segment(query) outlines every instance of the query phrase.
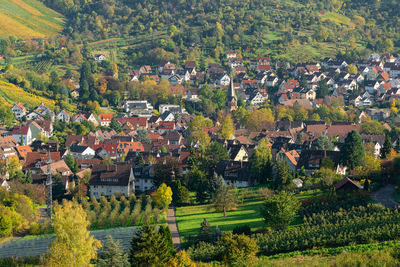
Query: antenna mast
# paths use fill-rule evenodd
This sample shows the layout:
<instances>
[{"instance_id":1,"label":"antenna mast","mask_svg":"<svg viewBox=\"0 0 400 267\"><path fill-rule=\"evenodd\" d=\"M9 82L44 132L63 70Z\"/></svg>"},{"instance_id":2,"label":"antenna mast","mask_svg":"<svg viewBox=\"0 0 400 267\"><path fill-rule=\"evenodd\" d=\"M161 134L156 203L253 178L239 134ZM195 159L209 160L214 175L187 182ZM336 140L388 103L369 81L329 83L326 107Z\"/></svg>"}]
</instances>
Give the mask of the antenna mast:
<instances>
[{"instance_id":1,"label":"antenna mast","mask_svg":"<svg viewBox=\"0 0 400 267\"><path fill-rule=\"evenodd\" d=\"M52 178L51 163L52 163L50 150L48 151L47 166L47 172L46 187L46 191L47 197L46 195L47 212L51 222L52 222L52 185L53 183Z\"/></svg>"}]
</instances>

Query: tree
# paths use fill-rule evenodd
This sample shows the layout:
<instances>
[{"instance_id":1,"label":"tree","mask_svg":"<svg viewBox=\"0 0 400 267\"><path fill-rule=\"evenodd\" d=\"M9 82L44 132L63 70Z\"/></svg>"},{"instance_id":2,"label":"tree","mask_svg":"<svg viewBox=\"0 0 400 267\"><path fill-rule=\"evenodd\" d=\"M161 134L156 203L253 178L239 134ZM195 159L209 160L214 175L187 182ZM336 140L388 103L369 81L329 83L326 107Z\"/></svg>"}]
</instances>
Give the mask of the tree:
<instances>
[{"instance_id":1,"label":"tree","mask_svg":"<svg viewBox=\"0 0 400 267\"><path fill-rule=\"evenodd\" d=\"M12 112L11 108L8 107L3 104L1 105L0 106L0 123L1 123L7 126L7 127L11 127L14 121L15 121L15 117L13 112Z\"/></svg>"},{"instance_id":2,"label":"tree","mask_svg":"<svg viewBox=\"0 0 400 267\"><path fill-rule=\"evenodd\" d=\"M361 127L360 132L363 133L380 134L384 134L385 132L385 128L380 122L373 120L369 121L368 121L361 124Z\"/></svg>"},{"instance_id":3,"label":"tree","mask_svg":"<svg viewBox=\"0 0 400 267\"><path fill-rule=\"evenodd\" d=\"M347 70L349 74L357 74L358 72L357 66L353 65L354 64L350 64L347 66Z\"/></svg>"},{"instance_id":4,"label":"tree","mask_svg":"<svg viewBox=\"0 0 400 267\"><path fill-rule=\"evenodd\" d=\"M254 150L254 152L250 159L250 174L252 178L260 183L270 182L272 166L272 157L271 150L266 139L261 139L258 144L258 145Z\"/></svg>"},{"instance_id":5,"label":"tree","mask_svg":"<svg viewBox=\"0 0 400 267\"><path fill-rule=\"evenodd\" d=\"M89 222L86 213L80 205L74 202L64 201L62 206L57 205L54 209L53 222L53 226L56 239L50 246L49 254L45 258L45 265L50 266L89 266L91 260L96 258L97 249L101 247L101 243L97 240L93 238L88 230Z\"/></svg>"},{"instance_id":6,"label":"tree","mask_svg":"<svg viewBox=\"0 0 400 267\"><path fill-rule=\"evenodd\" d=\"M325 79L324 79L319 82L319 87L317 91L317 97L319 98L323 98L328 95L329 95L329 88Z\"/></svg>"},{"instance_id":7,"label":"tree","mask_svg":"<svg viewBox=\"0 0 400 267\"><path fill-rule=\"evenodd\" d=\"M226 216L226 212L230 210L235 209L237 206L238 200L237 193L237 189L232 186L230 186L223 184L219 189L214 195L212 201L215 208L217 212L219 212L223 211L224 215L225 218Z\"/></svg>"},{"instance_id":8,"label":"tree","mask_svg":"<svg viewBox=\"0 0 400 267\"><path fill-rule=\"evenodd\" d=\"M345 139L345 142L341 151L341 155L342 163L346 166L351 170L355 169L357 166L361 166L365 153L364 148L360 134L354 130L349 133Z\"/></svg>"},{"instance_id":9,"label":"tree","mask_svg":"<svg viewBox=\"0 0 400 267\"><path fill-rule=\"evenodd\" d=\"M151 141L148 137L148 131L146 129L142 128L138 128L136 132L136 139L142 143L145 144L150 144L151 142Z\"/></svg>"},{"instance_id":10,"label":"tree","mask_svg":"<svg viewBox=\"0 0 400 267\"><path fill-rule=\"evenodd\" d=\"M78 164L76 160L75 160L71 154L72 153L68 153L65 159L65 162L73 173L77 173L79 170Z\"/></svg>"},{"instance_id":11,"label":"tree","mask_svg":"<svg viewBox=\"0 0 400 267\"><path fill-rule=\"evenodd\" d=\"M292 181L293 177L292 173L290 171L289 166L287 162L281 159L278 159L276 162L276 180L274 184L274 188L278 188L283 186L284 185L290 185Z\"/></svg>"},{"instance_id":12,"label":"tree","mask_svg":"<svg viewBox=\"0 0 400 267\"><path fill-rule=\"evenodd\" d=\"M172 201L172 192L171 188L164 183L158 187L158 188L155 194L154 195L154 200L155 202L161 209L166 210Z\"/></svg>"},{"instance_id":13,"label":"tree","mask_svg":"<svg viewBox=\"0 0 400 267\"><path fill-rule=\"evenodd\" d=\"M270 123L274 121L274 117L272 111L269 109L262 108L250 113L246 118L246 123L245 123L247 128L252 131L258 131L262 130L262 129L266 123Z\"/></svg>"},{"instance_id":14,"label":"tree","mask_svg":"<svg viewBox=\"0 0 400 267\"><path fill-rule=\"evenodd\" d=\"M281 230L286 228L294 219L300 206L299 201L295 198L294 194L286 192L287 191L282 191L272 196L265 201L261 209L261 214L265 221L266 225L276 230Z\"/></svg>"},{"instance_id":15,"label":"tree","mask_svg":"<svg viewBox=\"0 0 400 267\"><path fill-rule=\"evenodd\" d=\"M227 266L252 266L256 264L257 260L256 255L259 249L257 244L255 240L243 234L239 235L228 232L222 234L222 235L217 244L222 247L223 260Z\"/></svg>"},{"instance_id":16,"label":"tree","mask_svg":"<svg viewBox=\"0 0 400 267\"><path fill-rule=\"evenodd\" d=\"M174 205L178 205L187 204L189 203L189 191L186 187L182 185L181 181L177 180L178 181L174 181L171 183L171 187L173 195L173 201Z\"/></svg>"},{"instance_id":17,"label":"tree","mask_svg":"<svg viewBox=\"0 0 400 267\"><path fill-rule=\"evenodd\" d=\"M329 168L321 168L321 169L316 172L315 171L314 178L316 183L320 183L323 188L332 188L333 184L334 184L339 181L342 177L342 176L336 173L336 171Z\"/></svg>"},{"instance_id":18,"label":"tree","mask_svg":"<svg viewBox=\"0 0 400 267\"><path fill-rule=\"evenodd\" d=\"M206 172L208 171L212 175L215 171L217 165L220 161L229 159L229 154L227 149L221 144L217 142L211 142L206 148L204 153L203 154L201 159L202 161L202 166L204 171Z\"/></svg>"},{"instance_id":19,"label":"tree","mask_svg":"<svg viewBox=\"0 0 400 267\"><path fill-rule=\"evenodd\" d=\"M198 241L209 242L210 242L212 235L212 233L210 225L207 219L205 218L204 218L202 223L201 224L200 232L197 237Z\"/></svg>"},{"instance_id":20,"label":"tree","mask_svg":"<svg viewBox=\"0 0 400 267\"><path fill-rule=\"evenodd\" d=\"M392 142L390 137L389 134L386 134L385 137L385 139L383 147L381 151L381 157L382 159L386 159L387 157L391 152L393 148Z\"/></svg>"},{"instance_id":21,"label":"tree","mask_svg":"<svg viewBox=\"0 0 400 267\"><path fill-rule=\"evenodd\" d=\"M169 262L168 262L166 266L169 267L195 267L196 265L191 259L189 255L185 250L181 250L174 256L176 257L171 258Z\"/></svg>"},{"instance_id":22,"label":"tree","mask_svg":"<svg viewBox=\"0 0 400 267\"><path fill-rule=\"evenodd\" d=\"M316 145L318 149L323 150L333 151L334 149L334 145L328 137L324 135L322 135L316 139Z\"/></svg>"},{"instance_id":23,"label":"tree","mask_svg":"<svg viewBox=\"0 0 400 267\"><path fill-rule=\"evenodd\" d=\"M113 240L112 236L107 236L107 240L104 244L104 246L100 252L99 251L97 266L102 267L125 267L129 266L128 255L124 253L124 249L119 240L115 241Z\"/></svg>"},{"instance_id":24,"label":"tree","mask_svg":"<svg viewBox=\"0 0 400 267\"><path fill-rule=\"evenodd\" d=\"M161 224L157 230L156 226L145 225L140 227L131 242L131 247L129 257L129 259L131 266L163 266L172 258L173 254L169 245L171 241L166 240L165 236L161 234L159 230L161 226Z\"/></svg>"},{"instance_id":25,"label":"tree","mask_svg":"<svg viewBox=\"0 0 400 267\"><path fill-rule=\"evenodd\" d=\"M110 126L110 128L114 130L118 133L122 132L121 131L121 127L117 120L114 117L111 121Z\"/></svg>"},{"instance_id":26,"label":"tree","mask_svg":"<svg viewBox=\"0 0 400 267\"><path fill-rule=\"evenodd\" d=\"M176 159L172 157L168 157L165 161L165 162L160 161L156 163L155 168L155 178L154 182L155 186L157 186L163 183L170 185L172 181L177 180L181 180L182 178L182 170L177 159Z\"/></svg>"},{"instance_id":27,"label":"tree","mask_svg":"<svg viewBox=\"0 0 400 267\"><path fill-rule=\"evenodd\" d=\"M232 139L234 136L234 126L232 118L230 114L226 115L228 116L225 116L219 129L219 132L222 138L225 139Z\"/></svg>"}]
</instances>

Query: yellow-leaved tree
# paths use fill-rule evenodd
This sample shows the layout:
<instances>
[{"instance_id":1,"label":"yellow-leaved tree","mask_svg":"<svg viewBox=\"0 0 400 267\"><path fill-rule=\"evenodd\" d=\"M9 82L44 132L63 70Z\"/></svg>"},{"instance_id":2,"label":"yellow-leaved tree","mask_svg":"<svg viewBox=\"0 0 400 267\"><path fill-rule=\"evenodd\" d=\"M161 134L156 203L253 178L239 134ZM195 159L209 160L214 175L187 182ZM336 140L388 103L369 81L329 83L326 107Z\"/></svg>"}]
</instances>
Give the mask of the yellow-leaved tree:
<instances>
[{"instance_id":1,"label":"yellow-leaved tree","mask_svg":"<svg viewBox=\"0 0 400 267\"><path fill-rule=\"evenodd\" d=\"M85 267L90 265L90 261L96 258L98 248L101 248L101 243L90 235L88 230L89 222L86 214L82 207L77 203L69 201L64 201L62 205L54 207L53 224L56 239L50 246L49 254L44 257L44 265L49 266L68 266Z\"/></svg>"},{"instance_id":2,"label":"yellow-leaved tree","mask_svg":"<svg viewBox=\"0 0 400 267\"><path fill-rule=\"evenodd\" d=\"M155 202L161 209L166 210L171 202L172 202L172 192L171 188L164 183L162 184L161 184L154 195L154 200Z\"/></svg>"}]
</instances>

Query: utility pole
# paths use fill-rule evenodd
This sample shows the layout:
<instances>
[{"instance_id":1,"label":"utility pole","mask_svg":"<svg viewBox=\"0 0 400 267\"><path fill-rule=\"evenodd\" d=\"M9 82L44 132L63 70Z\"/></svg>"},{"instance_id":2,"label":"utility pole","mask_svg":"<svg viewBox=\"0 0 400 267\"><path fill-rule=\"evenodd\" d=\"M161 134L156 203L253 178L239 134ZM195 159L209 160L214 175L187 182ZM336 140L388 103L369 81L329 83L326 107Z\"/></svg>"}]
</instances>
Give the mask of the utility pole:
<instances>
[{"instance_id":1,"label":"utility pole","mask_svg":"<svg viewBox=\"0 0 400 267\"><path fill-rule=\"evenodd\" d=\"M46 189L46 196L47 212L51 222L52 222L52 185L53 183L52 178L51 163L52 163L50 150L48 151L47 166L47 170Z\"/></svg>"}]
</instances>

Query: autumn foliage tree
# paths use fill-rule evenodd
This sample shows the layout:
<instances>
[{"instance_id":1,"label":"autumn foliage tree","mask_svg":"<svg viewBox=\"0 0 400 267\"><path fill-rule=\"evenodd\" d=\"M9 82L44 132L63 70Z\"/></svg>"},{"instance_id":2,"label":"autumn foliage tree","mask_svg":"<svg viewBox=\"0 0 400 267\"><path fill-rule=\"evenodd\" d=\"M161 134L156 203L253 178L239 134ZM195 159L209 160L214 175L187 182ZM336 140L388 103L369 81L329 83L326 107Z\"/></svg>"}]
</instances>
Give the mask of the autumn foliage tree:
<instances>
[{"instance_id":1,"label":"autumn foliage tree","mask_svg":"<svg viewBox=\"0 0 400 267\"><path fill-rule=\"evenodd\" d=\"M70 266L85 267L90 265L91 260L96 258L98 248L101 248L101 243L97 240L93 238L88 230L89 222L86 213L80 205L74 202L64 201L62 205L54 207L53 224L56 239L50 246L49 254L45 256L44 260L45 266Z\"/></svg>"}]
</instances>

